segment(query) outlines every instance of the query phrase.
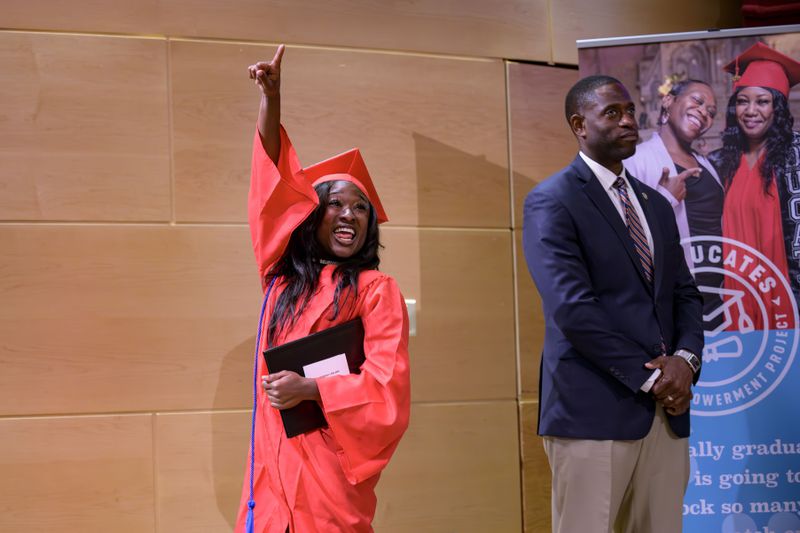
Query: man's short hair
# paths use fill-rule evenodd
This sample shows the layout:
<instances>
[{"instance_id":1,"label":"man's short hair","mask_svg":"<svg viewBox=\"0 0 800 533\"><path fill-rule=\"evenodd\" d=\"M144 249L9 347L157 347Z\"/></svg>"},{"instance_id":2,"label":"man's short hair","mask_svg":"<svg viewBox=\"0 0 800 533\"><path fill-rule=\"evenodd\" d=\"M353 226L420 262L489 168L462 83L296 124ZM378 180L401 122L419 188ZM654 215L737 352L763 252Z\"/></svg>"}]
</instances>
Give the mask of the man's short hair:
<instances>
[{"instance_id":1,"label":"man's short hair","mask_svg":"<svg viewBox=\"0 0 800 533\"><path fill-rule=\"evenodd\" d=\"M614 84L623 85L620 81L610 76L604 75L592 75L581 79L576 83L572 87L566 95L565 104L565 113L568 124L571 116L575 114L579 114L583 107L593 99L595 90L606 85Z\"/></svg>"}]
</instances>

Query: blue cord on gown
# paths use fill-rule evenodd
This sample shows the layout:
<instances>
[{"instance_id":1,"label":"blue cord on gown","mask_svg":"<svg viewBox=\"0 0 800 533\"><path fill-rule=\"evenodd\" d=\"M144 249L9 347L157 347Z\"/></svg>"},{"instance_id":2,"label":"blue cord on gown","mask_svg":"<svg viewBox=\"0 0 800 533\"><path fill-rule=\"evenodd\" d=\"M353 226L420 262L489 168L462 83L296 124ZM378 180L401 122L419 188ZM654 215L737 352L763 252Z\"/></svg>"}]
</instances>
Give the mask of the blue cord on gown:
<instances>
[{"instance_id":1,"label":"blue cord on gown","mask_svg":"<svg viewBox=\"0 0 800 533\"><path fill-rule=\"evenodd\" d=\"M254 497L254 440L257 406L258 366L262 328L267 302L276 278L274 276L267 289L263 302L258 326L258 330L255 347L253 379L253 401L250 442L250 457L249 488L250 490L248 504L248 510L246 520L246 533L254 533L254 508L256 504Z\"/></svg>"}]
</instances>

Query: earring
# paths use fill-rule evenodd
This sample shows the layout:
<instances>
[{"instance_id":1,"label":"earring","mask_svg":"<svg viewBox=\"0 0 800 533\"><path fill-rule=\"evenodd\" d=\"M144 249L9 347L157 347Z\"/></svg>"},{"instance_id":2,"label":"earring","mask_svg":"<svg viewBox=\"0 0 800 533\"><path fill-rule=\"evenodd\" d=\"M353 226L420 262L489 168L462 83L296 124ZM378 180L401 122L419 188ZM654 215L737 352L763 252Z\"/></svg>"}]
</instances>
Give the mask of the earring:
<instances>
[{"instance_id":1,"label":"earring","mask_svg":"<svg viewBox=\"0 0 800 533\"><path fill-rule=\"evenodd\" d=\"M661 125L665 125L668 123L669 115L668 111L665 110L661 115L659 121Z\"/></svg>"}]
</instances>

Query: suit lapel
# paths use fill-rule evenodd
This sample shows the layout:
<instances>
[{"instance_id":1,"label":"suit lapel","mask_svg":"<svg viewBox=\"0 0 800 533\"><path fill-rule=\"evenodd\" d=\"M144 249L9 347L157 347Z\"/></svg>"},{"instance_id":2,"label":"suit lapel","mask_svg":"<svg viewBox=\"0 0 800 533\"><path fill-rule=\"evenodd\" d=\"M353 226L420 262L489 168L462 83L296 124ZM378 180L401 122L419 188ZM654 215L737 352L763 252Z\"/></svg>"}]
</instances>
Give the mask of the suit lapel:
<instances>
[{"instance_id":1,"label":"suit lapel","mask_svg":"<svg viewBox=\"0 0 800 533\"><path fill-rule=\"evenodd\" d=\"M608 222L618 237L629 258L633 263L642 281L648 290L652 291L652 286L647 280L640 260L626 226L622 218L598 179L594 175L592 171L578 155L573 162L573 166L577 171L579 178L584 181L583 190Z\"/></svg>"}]
</instances>

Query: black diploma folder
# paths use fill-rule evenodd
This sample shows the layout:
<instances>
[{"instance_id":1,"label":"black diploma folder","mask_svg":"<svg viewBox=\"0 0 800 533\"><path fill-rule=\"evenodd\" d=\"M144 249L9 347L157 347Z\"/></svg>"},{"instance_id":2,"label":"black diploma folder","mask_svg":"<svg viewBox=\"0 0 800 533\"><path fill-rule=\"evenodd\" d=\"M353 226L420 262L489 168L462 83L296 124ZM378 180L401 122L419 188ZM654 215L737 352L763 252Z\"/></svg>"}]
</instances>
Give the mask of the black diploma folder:
<instances>
[{"instance_id":1,"label":"black diploma folder","mask_svg":"<svg viewBox=\"0 0 800 533\"><path fill-rule=\"evenodd\" d=\"M350 374L358 374L365 359L363 343L364 339L364 329L360 317L344 323L264 351L265 362L270 373L275 373L285 370L292 371L305 377L304 366L324 360L345 353ZM319 404L315 401L306 400L293 407L279 411L281 416L286 434L288 438L316 429L329 427Z\"/></svg>"}]
</instances>

